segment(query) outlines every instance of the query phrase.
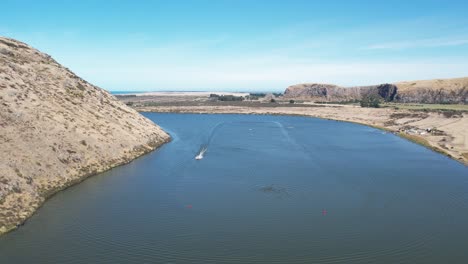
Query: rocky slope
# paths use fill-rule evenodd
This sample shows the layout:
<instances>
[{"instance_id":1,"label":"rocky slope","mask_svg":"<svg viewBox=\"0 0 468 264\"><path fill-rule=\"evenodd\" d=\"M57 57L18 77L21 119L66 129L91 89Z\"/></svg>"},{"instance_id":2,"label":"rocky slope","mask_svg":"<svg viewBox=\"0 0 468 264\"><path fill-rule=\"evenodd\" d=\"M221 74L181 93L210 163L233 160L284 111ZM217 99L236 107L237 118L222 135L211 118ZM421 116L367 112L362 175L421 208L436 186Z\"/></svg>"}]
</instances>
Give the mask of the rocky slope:
<instances>
[{"instance_id":1,"label":"rocky slope","mask_svg":"<svg viewBox=\"0 0 468 264\"><path fill-rule=\"evenodd\" d=\"M327 84L311 83L305 84L299 84L290 86L285 90L284 96L288 98L308 98L319 101L321 100L326 101L347 101L357 99L361 97L361 89L357 88L348 88L340 87L336 85Z\"/></svg>"},{"instance_id":2,"label":"rocky slope","mask_svg":"<svg viewBox=\"0 0 468 264\"><path fill-rule=\"evenodd\" d=\"M395 84L398 88L398 93L397 100L400 102L410 102L433 103L468 103L468 77L464 78L444 79L401 82Z\"/></svg>"},{"instance_id":3,"label":"rocky slope","mask_svg":"<svg viewBox=\"0 0 468 264\"><path fill-rule=\"evenodd\" d=\"M0 37L0 234L14 228L32 214L48 196L56 192L84 179L89 176L127 162L154 149L169 140L169 136L159 127L135 111L117 100L107 92L86 82L55 61L48 55L40 52L23 43L11 39Z\"/></svg>"},{"instance_id":4,"label":"rocky slope","mask_svg":"<svg viewBox=\"0 0 468 264\"><path fill-rule=\"evenodd\" d=\"M400 102L405 103L468 103L468 78L459 78L455 79L435 80L429 80L405 82L401 82L393 84L383 84L370 86L350 87L346 88L328 84L301 84L293 85L287 88L284 94L286 98L300 98L318 101L326 101L333 102L359 100L365 93L377 93L386 101Z\"/></svg>"}]
</instances>

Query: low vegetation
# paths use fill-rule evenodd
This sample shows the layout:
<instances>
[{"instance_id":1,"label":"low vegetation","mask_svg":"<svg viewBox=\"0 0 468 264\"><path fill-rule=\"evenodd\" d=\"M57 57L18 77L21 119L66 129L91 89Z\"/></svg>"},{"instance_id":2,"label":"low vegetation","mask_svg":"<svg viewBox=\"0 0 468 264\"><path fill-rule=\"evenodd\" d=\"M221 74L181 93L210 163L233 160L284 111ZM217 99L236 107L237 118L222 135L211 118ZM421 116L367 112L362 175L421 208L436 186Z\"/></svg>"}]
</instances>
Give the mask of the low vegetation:
<instances>
[{"instance_id":1,"label":"low vegetation","mask_svg":"<svg viewBox=\"0 0 468 264\"><path fill-rule=\"evenodd\" d=\"M247 99L252 100L257 100L261 98L264 98L266 95L266 93L250 93Z\"/></svg>"},{"instance_id":2,"label":"low vegetation","mask_svg":"<svg viewBox=\"0 0 468 264\"><path fill-rule=\"evenodd\" d=\"M430 144L429 141L422 137L417 135L413 135L405 133L399 133L399 137L400 136L411 141L437 152L445 155L450 157L452 156L441 149L435 147Z\"/></svg>"},{"instance_id":3,"label":"low vegetation","mask_svg":"<svg viewBox=\"0 0 468 264\"><path fill-rule=\"evenodd\" d=\"M372 93L370 93L363 96L360 102L361 107L366 107L379 108L380 106L381 101L381 97L376 94Z\"/></svg>"},{"instance_id":4,"label":"low vegetation","mask_svg":"<svg viewBox=\"0 0 468 264\"><path fill-rule=\"evenodd\" d=\"M457 111L468 112L468 104L431 104L409 103L385 103L381 105L383 106L381 107L389 107L397 109L418 110L429 111L442 110L455 110Z\"/></svg>"},{"instance_id":5,"label":"low vegetation","mask_svg":"<svg viewBox=\"0 0 468 264\"><path fill-rule=\"evenodd\" d=\"M352 99L354 100L335 101L317 101L314 103L321 104L338 104L345 105L360 104L361 101L356 99Z\"/></svg>"},{"instance_id":6,"label":"low vegetation","mask_svg":"<svg viewBox=\"0 0 468 264\"><path fill-rule=\"evenodd\" d=\"M245 98L243 96L225 95L210 94L210 98L217 98L217 100L222 101L243 101Z\"/></svg>"}]
</instances>

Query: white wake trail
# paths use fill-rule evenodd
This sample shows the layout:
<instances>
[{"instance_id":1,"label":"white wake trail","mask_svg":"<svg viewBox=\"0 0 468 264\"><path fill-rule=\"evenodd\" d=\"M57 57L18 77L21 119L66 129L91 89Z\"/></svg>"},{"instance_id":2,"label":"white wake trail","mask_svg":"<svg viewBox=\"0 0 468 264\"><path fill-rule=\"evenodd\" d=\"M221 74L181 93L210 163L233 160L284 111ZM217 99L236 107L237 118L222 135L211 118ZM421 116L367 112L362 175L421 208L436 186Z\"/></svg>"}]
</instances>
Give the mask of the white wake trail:
<instances>
[{"instance_id":1,"label":"white wake trail","mask_svg":"<svg viewBox=\"0 0 468 264\"><path fill-rule=\"evenodd\" d=\"M195 156L196 161L197 160L199 160L203 159L204 155L204 154L207 150L207 148L205 147L201 149L197 156Z\"/></svg>"}]
</instances>

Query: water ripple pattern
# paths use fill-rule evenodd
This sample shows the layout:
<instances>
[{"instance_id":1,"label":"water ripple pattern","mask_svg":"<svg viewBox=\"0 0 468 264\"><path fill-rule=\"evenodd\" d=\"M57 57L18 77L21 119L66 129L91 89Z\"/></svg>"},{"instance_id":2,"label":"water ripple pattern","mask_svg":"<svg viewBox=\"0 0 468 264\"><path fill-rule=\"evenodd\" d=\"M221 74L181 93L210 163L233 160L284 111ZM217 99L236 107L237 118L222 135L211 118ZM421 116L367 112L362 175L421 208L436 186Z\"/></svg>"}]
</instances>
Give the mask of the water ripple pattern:
<instances>
[{"instance_id":1,"label":"water ripple pattern","mask_svg":"<svg viewBox=\"0 0 468 264\"><path fill-rule=\"evenodd\" d=\"M166 114L144 113L172 135L173 140L161 148L130 163L93 177L54 196L22 227L0 238L0 263L328 263L468 263L468 171L466 167L443 156L391 134L355 124L300 117L270 116ZM205 152L201 161L194 158L204 148Z\"/></svg>"}]
</instances>

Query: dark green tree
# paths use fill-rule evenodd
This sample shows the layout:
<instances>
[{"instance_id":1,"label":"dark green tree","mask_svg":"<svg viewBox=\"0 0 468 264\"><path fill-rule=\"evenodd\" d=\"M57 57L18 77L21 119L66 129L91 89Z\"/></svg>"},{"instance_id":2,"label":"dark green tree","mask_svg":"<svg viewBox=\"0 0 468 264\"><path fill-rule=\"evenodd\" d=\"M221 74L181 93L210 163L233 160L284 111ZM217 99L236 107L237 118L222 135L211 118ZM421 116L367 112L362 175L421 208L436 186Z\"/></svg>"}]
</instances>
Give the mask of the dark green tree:
<instances>
[{"instance_id":1,"label":"dark green tree","mask_svg":"<svg viewBox=\"0 0 468 264\"><path fill-rule=\"evenodd\" d=\"M377 94L372 93L368 93L368 94L363 95L360 102L361 107L367 107L378 108L380 107L381 97Z\"/></svg>"}]
</instances>

